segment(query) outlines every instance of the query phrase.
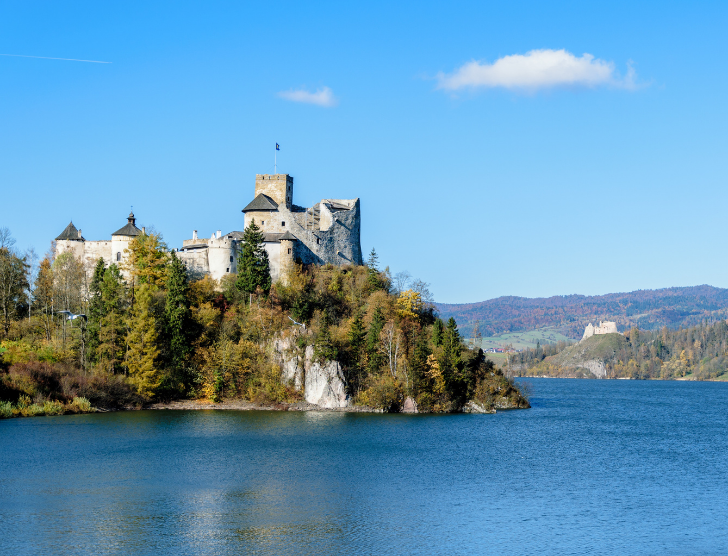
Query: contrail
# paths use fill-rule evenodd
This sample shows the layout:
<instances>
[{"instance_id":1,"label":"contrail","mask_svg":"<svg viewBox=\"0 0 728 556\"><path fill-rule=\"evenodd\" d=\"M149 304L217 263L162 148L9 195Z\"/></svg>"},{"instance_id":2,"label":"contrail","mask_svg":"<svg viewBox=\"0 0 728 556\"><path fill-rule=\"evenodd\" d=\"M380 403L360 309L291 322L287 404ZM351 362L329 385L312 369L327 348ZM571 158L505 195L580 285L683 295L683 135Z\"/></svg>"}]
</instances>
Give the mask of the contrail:
<instances>
[{"instance_id":1,"label":"contrail","mask_svg":"<svg viewBox=\"0 0 728 556\"><path fill-rule=\"evenodd\" d=\"M20 57L42 59L57 60L70 61L74 61L94 63L106 64L110 64L113 62L99 61L92 60L72 59L63 58L47 57L36 56L26 55L2 54L0 56Z\"/></svg>"}]
</instances>

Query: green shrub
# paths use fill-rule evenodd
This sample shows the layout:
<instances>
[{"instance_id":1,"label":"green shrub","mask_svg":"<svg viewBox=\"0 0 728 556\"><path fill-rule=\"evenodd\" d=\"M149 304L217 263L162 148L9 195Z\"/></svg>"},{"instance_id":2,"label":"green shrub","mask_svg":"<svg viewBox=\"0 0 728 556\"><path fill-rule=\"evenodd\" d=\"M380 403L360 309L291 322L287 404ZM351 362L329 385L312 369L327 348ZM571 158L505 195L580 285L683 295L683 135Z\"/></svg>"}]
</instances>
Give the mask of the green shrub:
<instances>
[{"instance_id":1,"label":"green shrub","mask_svg":"<svg viewBox=\"0 0 728 556\"><path fill-rule=\"evenodd\" d=\"M24 407L20 407L20 414L27 417L32 416L44 415L44 408L37 404L33 403Z\"/></svg>"},{"instance_id":2,"label":"green shrub","mask_svg":"<svg viewBox=\"0 0 728 556\"><path fill-rule=\"evenodd\" d=\"M21 410L25 409L31 405L31 400L30 396L25 395L21 395L17 403L17 409Z\"/></svg>"},{"instance_id":3,"label":"green shrub","mask_svg":"<svg viewBox=\"0 0 728 556\"><path fill-rule=\"evenodd\" d=\"M13 408L11 402L0 402L0 418L9 418L13 416Z\"/></svg>"},{"instance_id":4,"label":"green shrub","mask_svg":"<svg viewBox=\"0 0 728 556\"><path fill-rule=\"evenodd\" d=\"M51 401L49 400L44 402L43 408L43 412L47 415L62 415L64 412L64 407L62 403L58 401Z\"/></svg>"},{"instance_id":5,"label":"green shrub","mask_svg":"<svg viewBox=\"0 0 728 556\"><path fill-rule=\"evenodd\" d=\"M91 404L89 400L83 397L74 397L70 405L75 409L80 412L85 413L91 412L93 409Z\"/></svg>"}]
</instances>

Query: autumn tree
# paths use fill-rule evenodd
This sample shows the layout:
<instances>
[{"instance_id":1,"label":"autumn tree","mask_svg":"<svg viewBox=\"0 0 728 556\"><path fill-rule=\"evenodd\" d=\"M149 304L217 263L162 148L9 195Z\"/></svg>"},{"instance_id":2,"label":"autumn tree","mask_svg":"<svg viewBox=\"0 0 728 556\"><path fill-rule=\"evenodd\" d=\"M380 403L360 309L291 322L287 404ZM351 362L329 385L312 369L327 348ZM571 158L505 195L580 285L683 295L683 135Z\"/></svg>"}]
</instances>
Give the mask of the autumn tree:
<instances>
[{"instance_id":1,"label":"autumn tree","mask_svg":"<svg viewBox=\"0 0 728 556\"><path fill-rule=\"evenodd\" d=\"M54 281L52 268L50 259L47 255L40 263L38 273L34 285L33 294L36 314L40 315L43 325L47 341L51 341L54 305Z\"/></svg>"},{"instance_id":2,"label":"autumn tree","mask_svg":"<svg viewBox=\"0 0 728 556\"><path fill-rule=\"evenodd\" d=\"M25 296L25 291L28 286L27 279L27 266L25 258L18 256L12 248L14 242L6 228L3 229L2 246L0 250L0 308L2 312L4 329L6 336L9 330L11 319L17 314L18 308Z\"/></svg>"}]
</instances>

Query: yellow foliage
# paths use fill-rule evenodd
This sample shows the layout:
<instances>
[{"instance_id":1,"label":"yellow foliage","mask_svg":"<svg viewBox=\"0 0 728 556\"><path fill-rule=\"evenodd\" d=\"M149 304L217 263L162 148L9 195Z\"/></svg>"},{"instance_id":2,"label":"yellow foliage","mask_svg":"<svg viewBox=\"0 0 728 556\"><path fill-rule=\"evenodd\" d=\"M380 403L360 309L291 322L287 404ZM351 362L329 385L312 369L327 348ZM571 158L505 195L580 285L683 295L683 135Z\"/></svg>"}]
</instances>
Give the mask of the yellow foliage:
<instances>
[{"instance_id":1,"label":"yellow foliage","mask_svg":"<svg viewBox=\"0 0 728 556\"><path fill-rule=\"evenodd\" d=\"M412 290L408 290L400 293L396 303L398 314L403 317L408 317L414 319L416 318L422 309L423 305L420 293Z\"/></svg>"}]
</instances>

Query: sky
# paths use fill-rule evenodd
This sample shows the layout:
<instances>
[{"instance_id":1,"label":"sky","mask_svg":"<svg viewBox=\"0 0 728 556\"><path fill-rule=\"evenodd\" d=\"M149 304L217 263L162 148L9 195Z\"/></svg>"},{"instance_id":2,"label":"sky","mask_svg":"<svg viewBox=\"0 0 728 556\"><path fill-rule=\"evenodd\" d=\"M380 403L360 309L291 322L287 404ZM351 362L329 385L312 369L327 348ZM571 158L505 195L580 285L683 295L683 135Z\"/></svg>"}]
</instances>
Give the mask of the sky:
<instances>
[{"instance_id":1,"label":"sky","mask_svg":"<svg viewBox=\"0 0 728 556\"><path fill-rule=\"evenodd\" d=\"M725 252L728 106L725 96L728 83L728 2L378 2L74 2L0 1L0 55L0 78L0 227L9 227L20 248L45 252L71 219L88 240L106 239L123 224L132 205L140 226L154 227L175 248L196 229L201 236L243 229L242 208L253 198L255 173L273 173L275 144L280 144L277 171L294 175L294 203L308 207L323 198L361 198L363 253L376 249L382 266L427 281L437 302L474 302L505 295L534 297L615 292L706 284L728 288L728 259Z\"/></svg>"}]
</instances>

